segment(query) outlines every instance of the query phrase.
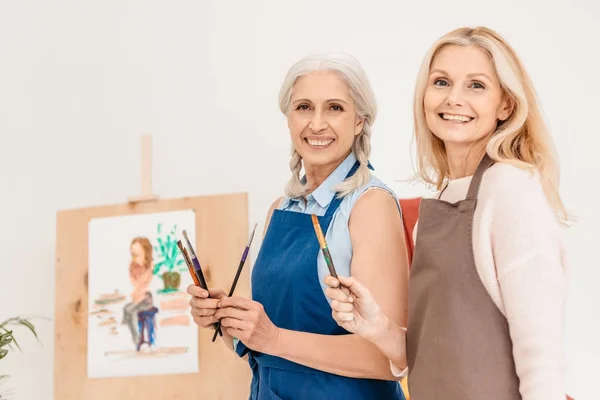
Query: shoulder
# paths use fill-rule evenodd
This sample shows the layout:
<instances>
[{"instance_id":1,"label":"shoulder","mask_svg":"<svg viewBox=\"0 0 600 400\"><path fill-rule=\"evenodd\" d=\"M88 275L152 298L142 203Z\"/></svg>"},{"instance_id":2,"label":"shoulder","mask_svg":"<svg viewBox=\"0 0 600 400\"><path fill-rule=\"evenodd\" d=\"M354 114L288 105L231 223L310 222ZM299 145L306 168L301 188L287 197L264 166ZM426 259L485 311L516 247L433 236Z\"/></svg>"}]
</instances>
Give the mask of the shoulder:
<instances>
[{"instance_id":1,"label":"shoulder","mask_svg":"<svg viewBox=\"0 0 600 400\"><path fill-rule=\"evenodd\" d=\"M480 219L489 221L489 227L494 231L494 237L498 237L503 234L520 236L527 235L551 235L559 233L560 224L554 211L546 196L545 192L538 175L534 169L522 169L506 163L497 163L486 171L482 181L478 198L478 204Z\"/></svg>"},{"instance_id":2,"label":"shoulder","mask_svg":"<svg viewBox=\"0 0 600 400\"><path fill-rule=\"evenodd\" d=\"M394 191L391 188L375 175L371 172L370 180L347 195L344 201L352 211L352 213L375 209L382 206L387 209L391 208L397 212L400 210L398 197Z\"/></svg>"},{"instance_id":3,"label":"shoulder","mask_svg":"<svg viewBox=\"0 0 600 400\"><path fill-rule=\"evenodd\" d=\"M503 208L530 209L533 207L540 207L549 209L550 205L547 200L538 174L535 169L524 169L502 162L497 162L484 173L478 197L482 203L493 203L496 207Z\"/></svg>"},{"instance_id":4,"label":"shoulder","mask_svg":"<svg viewBox=\"0 0 600 400\"><path fill-rule=\"evenodd\" d=\"M514 166L505 162L497 162L486 171L482 182L487 182L492 183L501 187L514 187L522 185L531 186L540 186L539 178L536 169L527 169Z\"/></svg>"},{"instance_id":5,"label":"shoulder","mask_svg":"<svg viewBox=\"0 0 600 400\"><path fill-rule=\"evenodd\" d=\"M480 240L485 251L492 251L496 277L502 279L523 266L531 266L538 262L543 262L549 267L553 265L560 265L560 270L566 271L567 250L563 227L560 223L555 212L547 198L537 172L532 169L523 169L504 163L497 163L486 172L481 184L476 213L476 228Z\"/></svg>"},{"instance_id":6,"label":"shoulder","mask_svg":"<svg viewBox=\"0 0 600 400\"><path fill-rule=\"evenodd\" d=\"M372 175L371 180L366 184L359 188L349 195L352 199L353 206L351 212L351 220L356 221L361 220L361 225L364 223L388 225L397 221L401 222L401 209L399 204L399 200L395 192L376 176Z\"/></svg>"},{"instance_id":7,"label":"shoulder","mask_svg":"<svg viewBox=\"0 0 600 400\"><path fill-rule=\"evenodd\" d=\"M375 175L371 172L370 179L364 184L356 189L347 196L349 201L353 203L358 203L365 200L363 199L378 198L392 200L392 203L397 203L399 199L395 192L391 188Z\"/></svg>"},{"instance_id":8,"label":"shoulder","mask_svg":"<svg viewBox=\"0 0 600 400\"><path fill-rule=\"evenodd\" d=\"M268 227L270 223L271 218L274 211L276 209L285 201L285 198L286 197L282 196L273 201L267 213L266 219L263 231L263 238L266 233Z\"/></svg>"},{"instance_id":9,"label":"shoulder","mask_svg":"<svg viewBox=\"0 0 600 400\"><path fill-rule=\"evenodd\" d=\"M269 215L273 213L273 211L283 204L286 200L286 198L285 196L281 196L279 197L273 201L269 209L268 213Z\"/></svg>"}]
</instances>

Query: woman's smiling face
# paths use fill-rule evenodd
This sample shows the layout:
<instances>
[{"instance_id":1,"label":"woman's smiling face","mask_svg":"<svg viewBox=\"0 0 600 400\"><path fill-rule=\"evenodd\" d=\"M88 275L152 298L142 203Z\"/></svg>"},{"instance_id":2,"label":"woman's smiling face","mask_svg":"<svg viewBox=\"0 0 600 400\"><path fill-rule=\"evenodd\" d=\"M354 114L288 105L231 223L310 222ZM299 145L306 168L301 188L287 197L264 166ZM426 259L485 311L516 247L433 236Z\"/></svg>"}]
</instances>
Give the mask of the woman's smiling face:
<instances>
[{"instance_id":1,"label":"woman's smiling face","mask_svg":"<svg viewBox=\"0 0 600 400\"><path fill-rule=\"evenodd\" d=\"M423 101L425 117L430 131L445 143L447 149L459 147L468 147L495 132L499 121L508 118L510 114L506 98L494 69L492 61L486 52L476 47L470 46L447 45L438 52L431 65L429 78Z\"/></svg>"}]
</instances>

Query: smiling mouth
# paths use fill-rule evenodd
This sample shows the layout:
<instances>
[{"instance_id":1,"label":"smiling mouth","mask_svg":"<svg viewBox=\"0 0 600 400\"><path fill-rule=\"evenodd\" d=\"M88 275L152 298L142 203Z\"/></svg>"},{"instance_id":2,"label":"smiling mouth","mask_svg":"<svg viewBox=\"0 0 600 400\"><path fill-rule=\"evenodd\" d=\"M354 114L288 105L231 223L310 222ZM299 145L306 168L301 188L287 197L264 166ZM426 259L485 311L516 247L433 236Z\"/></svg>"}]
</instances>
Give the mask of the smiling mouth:
<instances>
[{"instance_id":1,"label":"smiling mouth","mask_svg":"<svg viewBox=\"0 0 600 400\"><path fill-rule=\"evenodd\" d=\"M455 123L464 124L471 122L474 118L468 116L462 115L458 115L445 113L441 113L440 112L439 117L447 121Z\"/></svg>"},{"instance_id":2,"label":"smiling mouth","mask_svg":"<svg viewBox=\"0 0 600 400\"><path fill-rule=\"evenodd\" d=\"M304 140L306 141L311 148L322 149L327 147L332 143L334 142L334 139L311 139L305 138Z\"/></svg>"}]
</instances>

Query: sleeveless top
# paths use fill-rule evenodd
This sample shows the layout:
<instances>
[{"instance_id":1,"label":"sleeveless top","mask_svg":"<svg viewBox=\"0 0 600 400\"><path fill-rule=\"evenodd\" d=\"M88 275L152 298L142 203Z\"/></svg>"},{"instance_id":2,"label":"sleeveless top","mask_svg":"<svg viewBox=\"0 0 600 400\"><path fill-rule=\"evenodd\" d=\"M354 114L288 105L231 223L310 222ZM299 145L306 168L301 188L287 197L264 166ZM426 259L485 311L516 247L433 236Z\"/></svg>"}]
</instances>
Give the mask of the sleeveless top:
<instances>
[{"instance_id":1,"label":"sleeveless top","mask_svg":"<svg viewBox=\"0 0 600 400\"><path fill-rule=\"evenodd\" d=\"M305 212L300 212L278 209L274 210L253 269L251 279L252 299L262 304L265 312L274 324L283 329L323 335L344 335L349 334L333 320L330 306L326 300L318 272L318 256L321 252L309 213L321 200L328 203L324 215L318 216L322 229L334 243L332 224L334 217L339 218L342 202L351 205L357 196L376 184L368 184L343 198L332 195L323 195L323 188L330 188L356 172L359 164L355 160L354 155L349 155L330 177L337 178L328 180L305 202L298 202ZM254 400L272 400L299 399L328 400L334 398L341 398L349 400L404 400L405 398L397 381L351 378L311 368L280 357L250 349L242 341L238 341L235 350L239 356L248 355L248 363L253 372L249 399ZM343 247L337 247L338 255L331 249L334 262L349 269L349 262L342 262L345 258L350 259L352 251L347 242ZM340 171L345 171L353 160L347 172L339 178ZM287 207L293 207L292 201L288 201Z\"/></svg>"},{"instance_id":2,"label":"sleeveless top","mask_svg":"<svg viewBox=\"0 0 600 400\"><path fill-rule=\"evenodd\" d=\"M351 193L344 197L338 209L334 214L328 230L324 233L337 273L347 277L351 275L350 268L353 254L348 223L353 207L363 194L370 190L379 188L389 192L394 199L400 213L402 213L395 193L381 180L372 174L369 182ZM322 184L304 199L284 197L277 208L281 210L298 212L323 216L335 195L335 186L343 182L346 176L356 162L355 153L351 153ZM323 254L319 252L317 263L318 274L323 291L325 291L326 286L323 281L329 273Z\"/></svg>"}]
</instances>

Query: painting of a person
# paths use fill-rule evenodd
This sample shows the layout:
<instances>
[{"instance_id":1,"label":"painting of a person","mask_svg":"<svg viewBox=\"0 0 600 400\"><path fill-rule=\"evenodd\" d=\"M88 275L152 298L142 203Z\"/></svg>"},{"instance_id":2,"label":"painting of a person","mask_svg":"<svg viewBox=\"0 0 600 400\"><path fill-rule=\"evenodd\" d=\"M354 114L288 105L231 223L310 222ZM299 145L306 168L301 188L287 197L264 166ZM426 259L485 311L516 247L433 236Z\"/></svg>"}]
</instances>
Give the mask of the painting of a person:
<instances>
[{"instance_id":1,"label":"painting of a person","mask_svg":"<svg viewBox=\"0 0 600 400\"><path fill-rule=\"evenodd\" d=\"M134 345L138 346L140 343L140 328L137 313L150 310L154 308L152 294L149 288L153 277L152 269L153 265L152 243L146 237L137 237L132 240L130 245L131 259L129 266L129 278L134 290L131 293L131 302L125 305L123 316L123 323L129 328Z\"/></svg>"}]
</instances>

